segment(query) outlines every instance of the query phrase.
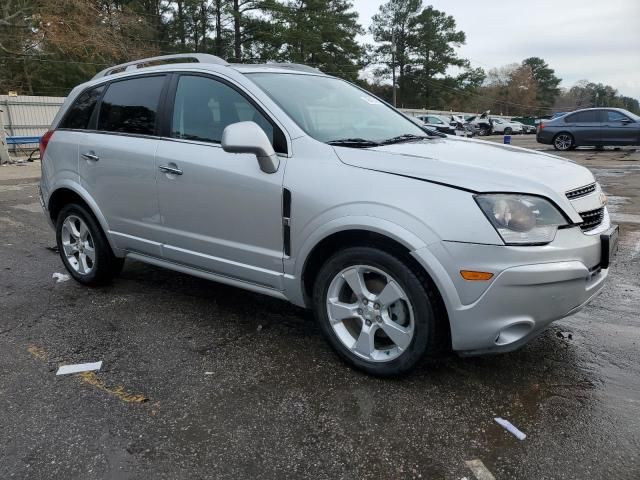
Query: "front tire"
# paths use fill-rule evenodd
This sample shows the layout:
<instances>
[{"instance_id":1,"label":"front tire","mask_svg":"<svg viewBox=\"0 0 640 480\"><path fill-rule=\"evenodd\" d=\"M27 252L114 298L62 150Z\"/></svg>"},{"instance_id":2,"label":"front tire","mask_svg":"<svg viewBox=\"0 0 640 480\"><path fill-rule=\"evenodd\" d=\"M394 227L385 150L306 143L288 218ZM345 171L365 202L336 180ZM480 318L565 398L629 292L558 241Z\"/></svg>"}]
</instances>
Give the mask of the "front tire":
<instances>
[{"instance_id":1,"label":"front tire","mask_svg":"<svg viewBox=\"0 0 640 480\"><path fill-rule=\"evenodd\" d=\"M436 321L431 300L433 293L425 280L395 256L373 247L351 247L335 254L321 267L314 285L313 298L315 316L325 337L339 356L354 367L376 376L395 376L406 372L416 365L426 352L435 350L435 329Z\"/></svg>"},{"instance_id":2,"label":"front tire","mask_svg":"<svg viewBox=\"0 0 640 480\"><path fill-rule=\"evenodd\" d=\"M93 216L85 207L77 204L69 204L62 208L57 218L56 225L56 239L60 256L67 270L76 281L85 285L94 286L107 284L120 272L123 266L124 260L115 257L102 230Z\"/></svg>"},{"instance_id":3,"label":"front tire","mask_svg":"<svg viewBox=\"0 0 640 480\"><path fill-rule=\"evenodd\" d=\"M567 151L572 149L575 145L575 141L572 135L568 133L559 133L554 137L553 142L554 148L559 151Z\"/></svg>"}]
</instances>

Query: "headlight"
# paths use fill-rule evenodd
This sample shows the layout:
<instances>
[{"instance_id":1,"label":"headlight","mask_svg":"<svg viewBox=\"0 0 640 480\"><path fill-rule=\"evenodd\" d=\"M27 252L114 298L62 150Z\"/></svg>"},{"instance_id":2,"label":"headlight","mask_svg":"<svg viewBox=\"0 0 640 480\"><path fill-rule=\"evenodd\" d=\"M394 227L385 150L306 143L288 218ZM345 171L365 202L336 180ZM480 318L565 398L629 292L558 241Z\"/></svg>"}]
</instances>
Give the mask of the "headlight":
<instances>
[{"instance_id":1,"label":"headlight","mask_svg":"<svg viewBox=\"0 0 640 480\"><path fill-rule=\"evenodd\" d=\"M559 226L567 225L567 221L554 205L544 198L529 195L509 194L482 194L474 197L479 206L507 245L538 244L545 244L553 241Z\"/></svg>"}]
</instances>

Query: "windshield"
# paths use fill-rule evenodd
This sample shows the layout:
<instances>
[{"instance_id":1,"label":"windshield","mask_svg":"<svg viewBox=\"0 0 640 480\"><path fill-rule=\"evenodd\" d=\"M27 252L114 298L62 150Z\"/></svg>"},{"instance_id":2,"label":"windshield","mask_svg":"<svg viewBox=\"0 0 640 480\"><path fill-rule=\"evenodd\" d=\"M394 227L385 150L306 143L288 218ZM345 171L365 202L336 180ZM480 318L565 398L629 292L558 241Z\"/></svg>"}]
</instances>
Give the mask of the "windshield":
<instances>
[{"instance_id":1,"label":"windshield","mask_svg":"<svg viewBox=\"0 0 640 480\"><path fill-rule=\"evenodd\" d=\"M281 73L255 73L246 75L255 83L295 121L308 135L322 142L336 142L346 139L374 143L381 143L387 140L403 136L407 138L416 137L425 137L427 133L401 114L362 90L342 80L330 77Z\"/></svg>"}]
</instances>

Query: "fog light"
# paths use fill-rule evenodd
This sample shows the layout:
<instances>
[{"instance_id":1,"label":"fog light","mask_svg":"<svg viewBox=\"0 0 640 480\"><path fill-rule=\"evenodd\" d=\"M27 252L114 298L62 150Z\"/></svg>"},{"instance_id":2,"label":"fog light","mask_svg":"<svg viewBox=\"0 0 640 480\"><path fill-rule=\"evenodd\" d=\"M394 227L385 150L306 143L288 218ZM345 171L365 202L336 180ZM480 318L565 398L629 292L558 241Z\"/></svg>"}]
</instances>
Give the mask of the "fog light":
<instances>
[{"instance_id":1,"label":"fog light","mask_svg":"<svg viewBox=\"0 0 640 480\"><path fill-rule=\"evenodd\" d=\"M460 273L463 279L470 281L486 281L491 279L495 274L488 272L471 271L465 270L461 270Z\"/></svg>"}]
</instances>

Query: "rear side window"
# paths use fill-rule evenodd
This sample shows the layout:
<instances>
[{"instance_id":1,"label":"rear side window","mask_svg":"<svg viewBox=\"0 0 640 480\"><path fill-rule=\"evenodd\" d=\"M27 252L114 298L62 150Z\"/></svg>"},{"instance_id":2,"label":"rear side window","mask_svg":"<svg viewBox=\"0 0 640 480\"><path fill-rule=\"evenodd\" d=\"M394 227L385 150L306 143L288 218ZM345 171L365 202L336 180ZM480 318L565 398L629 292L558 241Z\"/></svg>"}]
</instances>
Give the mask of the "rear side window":
<instances>
[{"instance_id":1,"label":"rear side window","mask_svg":"<svg viewBox=\"0 0 640 480\"><path fill-rule=\"evenodd\" d=\"M98 100L104 89L104 85L88 90L80 94L72 105L61 123L60 128L73 129L87 129L92 115Z\"/></svg>"},{"instance_id":2,"label":"rear side window","mask_svg":"<svg viewBox=\"0 0 640 480\"><path fill-rule=\"evenodd\" d=\"M144 135L154 135L160 97L165 78L164 76L155 76L151 77L143 77L111 83L102 100L98 120L98 130Z\"/></svg>"},{"instance_id":3,"label":"rear side window","mask_svg":"<svg viewBox=\"0 0 640 480\"><path fill-rule=\"evenodd\" d=\"M595 110L589 111L579 112L565 117L565 123L591 123L600 121L599 118L599 111Z\"/></svg>"}]
</instances>

